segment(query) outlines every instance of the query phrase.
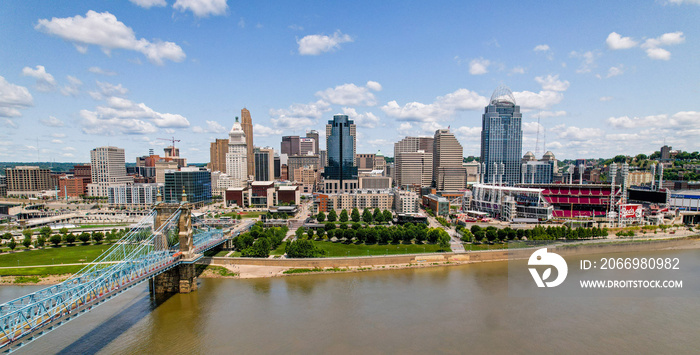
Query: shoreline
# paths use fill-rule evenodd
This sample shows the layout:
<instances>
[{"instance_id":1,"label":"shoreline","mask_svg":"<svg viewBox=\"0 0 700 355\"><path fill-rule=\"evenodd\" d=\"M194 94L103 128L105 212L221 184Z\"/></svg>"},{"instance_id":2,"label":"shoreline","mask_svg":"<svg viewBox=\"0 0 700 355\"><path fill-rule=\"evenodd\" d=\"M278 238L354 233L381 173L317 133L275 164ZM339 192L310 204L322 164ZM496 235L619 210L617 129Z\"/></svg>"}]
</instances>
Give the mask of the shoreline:
<instances>
[{"instance_id":1,"label":"shoreline","mask_svg":"<svg viewBox=\"0 0 700 355\"><path fill-rule=\"evenodd\" d=\"M213 257L205 257L196 264L224 268L230 275L224 275L207 267L198 277L203 278L216 278L245 279L356 272L447 266L453 266L485 262L501 262L511 260L527 259L535 247L527 248L474 251L463 253L436 253L404 254L383 256L326 258L288 259ZM626 252L642 252L646 251L700 249L700 235L669 239L605 240L566 244L556 243L546 247L563 256L571 256ZM67 279L71 274L32 276L0 276L0 286L13 286L54 285ZM306 269L309 271L288 273L284 272L296 269Z\"/></svg>"}]
</instances>

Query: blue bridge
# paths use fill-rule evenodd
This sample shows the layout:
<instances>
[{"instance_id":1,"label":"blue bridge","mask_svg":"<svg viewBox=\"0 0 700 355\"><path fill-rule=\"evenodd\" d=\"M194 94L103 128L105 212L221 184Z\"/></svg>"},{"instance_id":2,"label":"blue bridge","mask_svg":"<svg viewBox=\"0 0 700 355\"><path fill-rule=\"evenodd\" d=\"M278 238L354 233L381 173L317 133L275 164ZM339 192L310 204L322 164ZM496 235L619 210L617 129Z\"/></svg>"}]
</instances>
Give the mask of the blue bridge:
<instances>
[{"instance_id":1,"label":"blue bridge","mask_svg":"<svg viewBox=\"0 0 700 355\"><path fill-rule=\"evenodd\" d=\"M196 274L194 264L207 251L227 241L221 229L192 228L191 204L167 204L159 203L149 214L123 237L91 263L65 281L0 305L0 351L10 352L40 337L50 331L124 291L149 279L152 292L159 293L179 292L184 293L196 290Z\"/></svg>"}]
</instances>

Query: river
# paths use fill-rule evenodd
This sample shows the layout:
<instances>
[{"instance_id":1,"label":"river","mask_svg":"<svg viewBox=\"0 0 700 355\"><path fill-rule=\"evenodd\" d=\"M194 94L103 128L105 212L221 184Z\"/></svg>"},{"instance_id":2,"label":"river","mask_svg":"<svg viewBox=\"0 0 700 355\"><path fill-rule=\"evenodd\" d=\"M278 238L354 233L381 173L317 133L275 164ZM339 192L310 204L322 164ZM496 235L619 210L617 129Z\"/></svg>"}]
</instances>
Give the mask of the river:
<instances>
[{"instance_id":1,"label":"river","mask_svg":"<svg viewBox=\"0 0 700 355\"><path fill-rule=\"evenodd\" d=\"M261 279L200 279L199 291L155 299L149 295L146 284L136 287L20 349L20 353L35 354L144 354L269 354L327 354L490 353L564 353L573 354L608 353L696 353L700 346L697 327L700 311L697 294L690 297L514 297L508 293L508 266L505 261L469 265L338 274L306 275ZM689 284L698 279L700 249L643 253L639 255L680 257L684 264L677 276ZM33 286L0 286L0 301L5 301L40 288Z\"/></svg>"}]
</instances>

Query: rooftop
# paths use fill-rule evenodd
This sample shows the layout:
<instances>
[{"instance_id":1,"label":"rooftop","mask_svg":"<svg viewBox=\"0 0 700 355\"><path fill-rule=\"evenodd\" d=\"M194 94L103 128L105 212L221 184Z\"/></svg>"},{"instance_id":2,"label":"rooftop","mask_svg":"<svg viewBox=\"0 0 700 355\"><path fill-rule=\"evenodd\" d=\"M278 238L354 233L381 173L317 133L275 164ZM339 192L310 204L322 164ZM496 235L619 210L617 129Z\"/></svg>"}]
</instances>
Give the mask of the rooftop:
<instances>
[{"instance_id":1,"label":"rooftop","mask_svg":"<svg viewBox=\"0 0 700 355\"><path fill-rule=\"evenodd\" d=\"M490 104L494 105L501 103L508 103L516 106L516 102L512 92L507 86L503 85L499 85L493 93L490 100Z\"/></svg>"}]
</instances>

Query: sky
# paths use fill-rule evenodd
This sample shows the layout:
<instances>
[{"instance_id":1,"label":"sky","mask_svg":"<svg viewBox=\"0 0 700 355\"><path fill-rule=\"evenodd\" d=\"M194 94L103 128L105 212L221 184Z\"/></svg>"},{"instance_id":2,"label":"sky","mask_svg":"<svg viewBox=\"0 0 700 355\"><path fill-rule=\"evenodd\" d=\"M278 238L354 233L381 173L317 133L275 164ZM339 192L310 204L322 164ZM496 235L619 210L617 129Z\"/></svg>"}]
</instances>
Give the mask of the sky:
<instances>
[{"instance_id":1,"label":"sky","mask_svg":"<svg viewBox=\"0 0 700 355\"><path fill-rule=\"evenodd\" d=\"M357 152L393 154L393 144L406 136L432 136L436 129L450 127L464 148L464 156L479 156L482 112L499 84L510 87L523 113L523 150L540 154L550 150L560 159L611 157L620 154L650 154L665 144L686 151L700 151L700 0L672 0L608 1L500 1L478 2L452 1L361 1L345 2L311 1L136 0L50 2L34 0L7 0L0 2L0 161L89 162L89 150L106 144L124 148L128 163L154 149L157 155L173 136L182 156L194 163L208 163L210 142L226 136L243 107L252 113L255 145L280 149L281 135L303 135L312 128L324 135L326 122L338 113L349 115L358 126Z\"/></svg>"}]
</instances>

